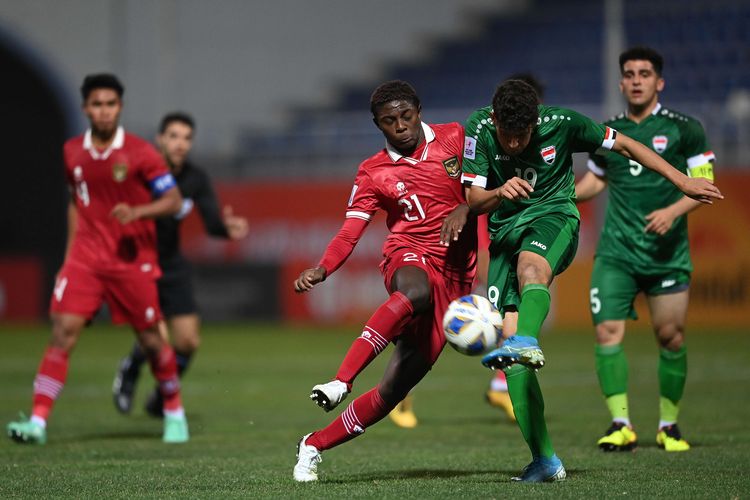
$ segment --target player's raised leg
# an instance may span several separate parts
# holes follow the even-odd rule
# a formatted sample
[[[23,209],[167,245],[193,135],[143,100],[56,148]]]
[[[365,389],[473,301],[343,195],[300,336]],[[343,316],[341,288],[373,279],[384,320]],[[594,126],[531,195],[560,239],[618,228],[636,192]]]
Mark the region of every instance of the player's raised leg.
[[[684,290],[677,293],[647,296],[655,333],[660,347],[658,374],[660,390],[660,418],[657,436],[657,444],[667,451],[686,451],[690,449],[688,442],[682,438],[677,422],[679,414],[679,406],[684,390],[687,374],[687,351],[684,340],[685,321],[688,303],[688,291]]]
[[[384,418],[430,370],[431,365],[421,352],[412,344],[408,334],[399,338],[383,377],[378,385],[350,403],[344,411],[325,428],[304,436],[298,444],[298,460],[293,472],[294,479],[299,482],[314,481],[318,479],[317,468],[322,452],[346,442],[364,433],[366,429]]]
[[[86,322],[86,317],[72,314],[52,314],[52,333],[51,338],[40,363],[34,382],[33,404],[30,418],[12,422],[7,425],[8,436],[15,441],[22,443],[44,444],[46,440],[46,433],[47,421],[55,402],[62,390],[66,381],[69,362],[69,354],[75,345]]]
[[[310,398],[325,410],[330,411],[346,398],[357,375],[401,332],[414,315],[420,314],[430,309],[430,285],[425,270],[416,266],[403,264],[411,252],[403,251],[396,254],[392,259],[396,266],[402,265],[396,269],[390,282],[392,292],[387,301],[379,307],[367,322],[362,333],[354,342],[347,353],[333,381],[313,387]]]

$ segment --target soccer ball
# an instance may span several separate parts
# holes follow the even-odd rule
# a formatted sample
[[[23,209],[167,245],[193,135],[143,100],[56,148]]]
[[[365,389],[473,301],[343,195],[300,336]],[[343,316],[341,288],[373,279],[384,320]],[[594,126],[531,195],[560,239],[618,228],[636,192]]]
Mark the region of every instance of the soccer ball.
[[[502,319],[498,310],[484,297],[472,294],[461,297],[452,301],[444,315],[443,322],[444,333],[447,341],[454,349],[463,354],[472,356],[486,353],[497,347],[498,342],[501,338],[502,324]]]

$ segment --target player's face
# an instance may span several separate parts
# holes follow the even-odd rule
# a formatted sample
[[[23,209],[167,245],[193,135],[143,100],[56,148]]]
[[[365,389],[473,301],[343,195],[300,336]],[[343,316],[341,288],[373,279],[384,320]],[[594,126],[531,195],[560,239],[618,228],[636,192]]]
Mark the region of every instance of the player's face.
[[[170,166],[179,168],[183,165],[192,147],[193,135],[193,128],[183,122],[173,121],[167,127],[163,133],[157,136],[157,142],[161,149],[162,153],[170,165]]]
[[[395,100],[381,106],[376,110],[374,121],[378,128],[382,131],[388,142],[402,155],[409,156],[424,140],[424,133],[421,123],[421,109],[406,101]]]
[[[83,105],[83,110],[90,122],[92,130],[96,135],[103,137],[110,137],[116,130],[119,122],[119,118],[122,107],[122,102],[119,96],[115,90],[106,88],[93,89]]]
[[[503,150],[509,154],[515,156],[520,154],[525,150],[529,143],[533,132],[533,126],[529,126],[525,131],[519,132],[510,132],[500,128],[496,128],[496,136]]]
[[[658,96],[658,92],[662,91],[664,87],[664,81],[656,72],[651,62],[647,60],[631,60],[624,63],[620,85],[620,90],[625,97],[629,105],[635,107],[647,107],[656,103]]]

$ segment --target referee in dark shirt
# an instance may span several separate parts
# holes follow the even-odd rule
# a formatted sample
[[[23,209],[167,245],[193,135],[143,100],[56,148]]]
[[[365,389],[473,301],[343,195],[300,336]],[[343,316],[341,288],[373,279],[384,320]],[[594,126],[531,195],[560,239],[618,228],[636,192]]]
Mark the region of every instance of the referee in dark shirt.
[[[162,333],[170,332],[177,359],[180,377],[184,373],[200,343],[200,320],[192,286],[190,265],[180,251],[180,226],[183,219],[194,209],[198,210],[208,234],[217,238],[241,239],[249,232],[246,218],[233,215],[231,207],[225,206],[222,214],[214,191],[206,173],[186,160],[191,149],[195,126],[193,118],[186,113],[176,112],[165,115],[161,120],[157,143],[171,170],[183,198],[182,209],[175,216],[156,220],[159,260],[163,275],[158,282],[160,304],[166,323],[161,325]],[[146,359],[136,342],[130,354],[121,361],[113,385],[114,404],[121,413],[130,413],[135,388],[141,367]],[[162,416],[162,400],[158,390],[154,390],[147,399],[146,410],[150,415]]]

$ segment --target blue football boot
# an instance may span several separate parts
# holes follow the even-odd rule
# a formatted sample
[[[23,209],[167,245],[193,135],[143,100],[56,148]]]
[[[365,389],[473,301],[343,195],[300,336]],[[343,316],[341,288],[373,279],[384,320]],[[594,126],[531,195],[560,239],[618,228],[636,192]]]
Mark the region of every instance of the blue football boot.
[[[487,354],[482,359],[482,364],[491,369],[505,369],[515,364],[520,364],[532,369],[537,370],[543,366],[545,362],[545,358],[536,338],[528,336],[512,336],[504,341],[503,345]]]
[[[551,482],[562,481],[566,479],[566,471],[560,459],[555,455],[549,458],[539,457],[535,458],[531,463],[524,468],[520,477],[512,477],[512,481],[527,482]]]

